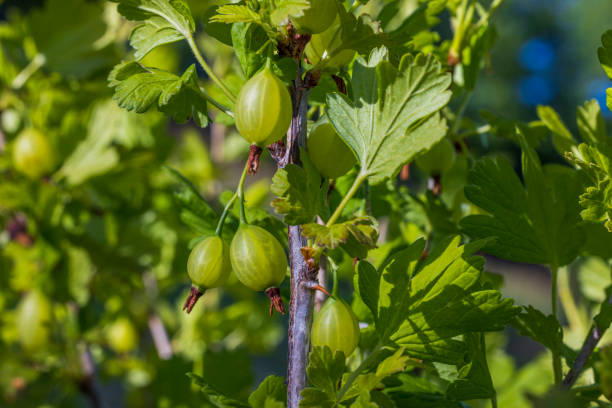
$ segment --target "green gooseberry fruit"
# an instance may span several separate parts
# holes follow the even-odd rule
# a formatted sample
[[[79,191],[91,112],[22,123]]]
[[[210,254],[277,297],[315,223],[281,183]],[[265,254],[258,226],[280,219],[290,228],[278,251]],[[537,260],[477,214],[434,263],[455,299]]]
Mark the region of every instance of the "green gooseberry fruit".
[[[229,256],[229,246],[225,243],[221,237],[215,235],[205,238],[194,247],[191,252],[188,259],[187,268],[188,274],[192,282],[192,286],[191,291],[182,309],[190,313],[198,299],[201,297],[206,289],[218,287],[224,284],[230,275],[231,271],[231,264]]]
[[[351,307],[341,299],[330,297],[326,301],[320,311],[315,315],[311,331],[311,341],[313,346],[328,346],[334,352],[341,350],[347,358],[353,352],[359,343],[360,333],[358,320]]]
[[[287,268],[287,261],[284,249],[280,243],[271,233],[260,227],[242,223],[235,234],[230,246],[230,257],[232,268],[238,280],[248,287],[256,291],[265,291],[271,301],[270,313],[274,306],[280,313],[284,313],[284,308],[278,287],[284,280]]]
[[[263,70],[256,74],[244,84],[237,98],[235,106],[235,120],[238,131],[247,141],[261,147],[271,144],[285,136],[292,120],[292,103],[290,95],[284,83],[266,66]]]
[[[49,173],[53,170],[55,163],[55,156],[52,148],[46,137],[36,129],[29,128],[22,131],[17,137],[14,142],[13,149],[13,160],[15,168],[20,172],[32,179],[37,179]]]
[[[128,318],[123,316],[112,322],[106,329],[106,338],[109,345],[116,353],[128,353],[137,347],[138,339],[138,334],[132,323]]]
[[[321,175],[327,178],[334,179],[339,177],[345,174],[355,165],[356,161],[354,154],[348,146],[339,136],[331,124],[326,121],[315,126],[311,131],[307,140],[307,148],[309,157]]]
[[[20,302],[17,309],[17,329],[19,341],[24,348],[29,351],[37,351],[43,348],[47,344],[49,336],[52,317],[51,312],[51,303],[43,294],[38,291],[34,290],[27,293]]]

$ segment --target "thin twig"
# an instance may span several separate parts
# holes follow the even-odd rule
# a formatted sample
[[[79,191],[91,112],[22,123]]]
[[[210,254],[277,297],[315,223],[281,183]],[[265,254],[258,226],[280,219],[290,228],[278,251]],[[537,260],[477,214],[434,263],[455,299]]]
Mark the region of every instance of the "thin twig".
[[[598,343],[601,339],[607,328],[600,328],[595,321],[591,328],[571,369],[563,380],[562,385],[565,388],[569,389],[575,383],[595,349]],[[612,293],[608,299],[608,304],[612,304]]]
[[[160,359],[165,360],[172,358],[173,354],[173,349],[163,322],[155,311],[153,306],[150,306],[151,311],[148,321],[149,330],[151,335],[158,355]],[[142,279],[144,284],[147,296],[151,305],[155,304],[158,293],[157,280],[155,276],[152,272],[147,272],[142,274]]]
[[[88,347],[84,341],[78,344],[82,374],[82,376],[79,382],[79,389],[89,400],[93,408],[104,408],[107,406],[104,401],[101,391],[101,387],[96,376],[96,367]]]

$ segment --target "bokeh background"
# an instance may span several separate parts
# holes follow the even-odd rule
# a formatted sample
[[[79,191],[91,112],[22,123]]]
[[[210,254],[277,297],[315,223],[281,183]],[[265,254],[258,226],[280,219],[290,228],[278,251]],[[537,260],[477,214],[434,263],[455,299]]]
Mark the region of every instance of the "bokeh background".
[[[109,406],[148,406],[152,398],[162,402],[159,406],[190,406],[188,386],[184,372],[196,371],[220,391],[240,397],[269,374],[285,375],[287,318],[267,319],[264,298],[236,286],[227,293],[211,290],[189,319],[176,312],[189,286],[183,269],[188,253],[187,243],[194,237],[174,214],[169,194],[174,182],[158,167],[162,162],[183,172],[207,198],[217,197],[222,191],[232,190],[249,146],[231,128],[218,123],[204,129],[168,123],[152,112],[146,120],[159,122],[154,141],[134,142],[136,147],[114,141],[126,163],[108,169],[113,178],[97,173],[84,184],[76,183],[70,193],[98,195],[74,200],[76,225],[85,202],[101,205],[101,214],[88,215],[87,228],[106,228],[104,222],[134,227],[130,231],[121,230],[114,248],[128,256],[138,254],[140,258],[135,266],[102,266],[103,259],[80,260],[93,263],[91,280],[85,286],[96,289],[96,274],[116,274],[116,282],[87,309],[90,315],[74,314],[81,327],[108,326],[114,319],[127,315],[139,333],[142,352],[129,358],[109,352],[102,333],[91,333],[94,342],[90,351],[96,359],[104,358],[110,361],[98,375]],[[598,99],[608,123],[612,116],[605,103],[605,89],[611,86],[599,63],[596,52],[602,32],[612,28],[612,2],[605,0],[506,0],[493,17],[499,35],[488,64],[469,103],[466,116],[478,124],[484,122],[480,113],[485,110],[507,119],[537,120],[536,105],[552,105],[561,115],[569,129],[576,132],[575,109],[587,99]],[[21,390],[15,378],[36,382],[41,393],[29,392],[27,407],[45,403],[55,406],[83,406],[84,398],[60,385],[54,369],[35,379],[36,366],[21,372],[23,361],[9,356],[11,350],[8,346],[0,352],[0,383],[6,404]],[[522,305],[532,304],[545,312],[549,309],[550,273],[540,266],[515,264],[488,257],[487,269],[505,277],[504,294]],[[72,96],[58,95],[46,81],[40,90],[56,105],[44,107],[45,98],[34,98],[35,111],[61,109],[64,101],[67,111],[47,113],[42,122],[63,126],[70,111],[91,116],[94,109],[108,109],[107,115],[125,115],[105,104],[112,93],[102,85],[111,64],[100,68],[87,79],[106,100],[88,101],[85,82],[70,84],[83,101],[77,110]],[[0,284],[11,291],[3,291],[1,305],[15,305],[19,291],[28,290],[28,282],[15,283],[13,263],[32,254],[10,247],[6,233],[0,239],[3,261],[0,265]],[[194,62],[186,44],[179,43],[158,49],[146,57],[145,64],[180,73]],[[217,73],[227,75],[235,65],[230,48],[202,33],[196,40]],[[0,25],[17,25],[44,5],[44,1],[0,0]],[[271,198],[267,192],[274,167],[267,157],[258,176],[249,182],[247,201],[254,207],[266,208]],[[479,154],[501,149],[519,165],[521,152],[511,142],[486,134],[469,139],[470,147]],[[509,330],[503,342],[519,367],[543,350],[536,344]],[[115,6],[93,0],[108,16],[108,25],[119,32],[113,61],[129,58],[130,50],[126,40],[130,27],[109,9]],[[147,333],[152,330],[151,316],[160,319],[171,334],[172,356],[160,363],[158,350]],[[596,297],[611,280],[603,267],[595,284],[581,279],[583,267],[594,270],[602,266],[576,264],[569,282],[570,290],[591,285]],[[118,183],[141,159],[152,173],[122,180],[130,192],[126,198],[98,183]],[[128,210],[113,221],[104,216],[104,199],[125,200]],[[214,1],[188,0],[196,21],[204,21]],[[544,161],[559,161],[550,142],[539,147]],[[10,331],[10,314],[5,314],[3,329],[4,345],[14,341],[15,334]],[[440,23],[440,32],[450,34],[447,15]],[[66,363],[62,358],[48,356],[50,367]],[[350,271],[345,271],[343,288],[348,291]],[[87,120],[73,125],[85,133]],[[154,158],[138,155],[152,149]],[[83,136],[76,136],[65,143],[82,141]],[[124,242],[123,238],[138,241],[142,246]],[[71,268],[60,266],[61,273],[68,274]],[[578,342],[580,336],[569,336],[569,342]],[[426,182],[417,174],[416,186]],[[0,71],[8,72],[9,65],[0,65]],[[5,34],[0,41],[10,48]],[[75,254],[68,262],[81,259]],[[14,136],[5,131],[7,140]],[[68,307],[61,312],[71,315]],[[3,213],[5,225],[9,217]]]

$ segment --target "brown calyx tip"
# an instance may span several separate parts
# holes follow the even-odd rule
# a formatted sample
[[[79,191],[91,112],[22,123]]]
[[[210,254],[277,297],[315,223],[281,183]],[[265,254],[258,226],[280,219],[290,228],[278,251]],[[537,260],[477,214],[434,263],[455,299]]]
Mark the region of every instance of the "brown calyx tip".
[[[442,176],[438,174],[431,176],[431,190],[434,195],[436,197],[440,195],[442,191],[441,177]]]
[[[185,311],[189,314],[199,299],[203,294],[204,293],[194,286],[192,286],[190,290],[190,293],[187,298],[182,309],[183,310],[187,310]]]
[[[454,69],[454,67],[461,63],[461,58],[456,52],[452,51],[450,51],[447,58],[447,62],[451,69]]]
[[[401,181],[408,181],[410,178],[410,163],[406,163],[402,168],[400,173],[400,177],[399,177]]]
[[[256,145],[251,145],[248,160],[248,174],[252,175],[257,173],[259,166],[259,159],[264,149]]]
[[[280,294],[280,289],[275,287],[271,287],[265,291],[266,295],[270,298],[270,308],[269,312],[271,317],[275,309],[279,313],[284,314],[286,313],[284,304],[282,298]]]
[[[336,75],[332,75],[332,78],[336,84],[337,88],[339,92],[345,95],[347,95],[347,88],[344,79],[339,76]]]

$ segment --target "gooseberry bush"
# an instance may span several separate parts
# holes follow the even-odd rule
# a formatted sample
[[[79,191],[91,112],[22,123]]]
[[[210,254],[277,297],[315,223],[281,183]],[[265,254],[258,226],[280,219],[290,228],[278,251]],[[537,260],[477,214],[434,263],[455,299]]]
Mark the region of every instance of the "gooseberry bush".
[[[486,112],[468,118],[466,110],[497,36],[493,21],[502,0],[246,0],[241,2],[164,0],[49,0],[29,14],[13,12],[0,28],[1,131],[0,154],[1,290],[0,386],[4,406],[82,406],[87,398],[93,406],[139,406],[284,407],[603,407],[612,405],[612,350],[607,330],[612,322],[612,142],[597,101],[578,106],[575,135],[551,106],[539,106],[537,120],[527,123]],[[485,257],[546,266],[551,274],[549,310],[540,310],[503,296],[503,277],[486,270]],[[504,349],[508,330],[538,342],[544,351],[520,368]],[[254,385],[250,354],[271,353],[287,338],[287,367],[265,367],[267,377]],[[478,149],[479,139],[505,140],[522,153],[516,166],[503,151]],[[597,54],[605,73],[612,79],[612,31],[607,31]],[[218,182],[223,168],[233,174],[230,191]],[[538,152],[551,143],[556,156],[543,163]],[[203,129],[210,138],[210,151],[194,129]],[[180,50],[189,51],[189,62],[179,61]],[[608,90],[608,107],[612,110],[612,90]]]

